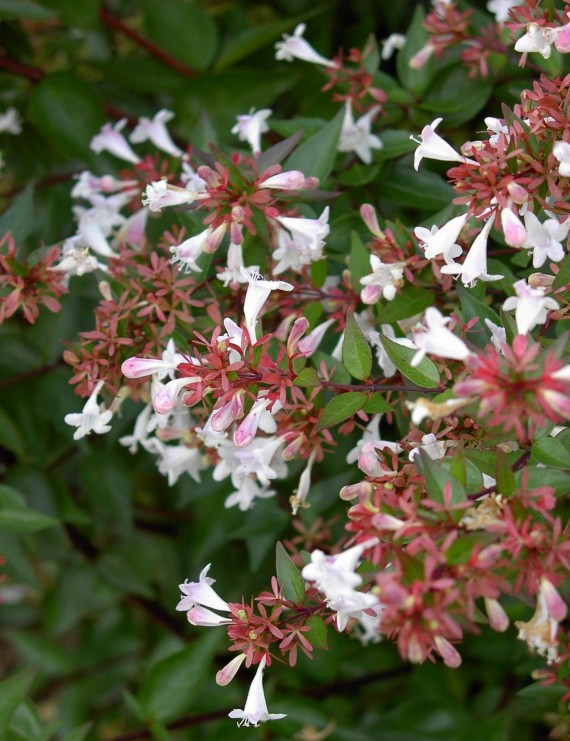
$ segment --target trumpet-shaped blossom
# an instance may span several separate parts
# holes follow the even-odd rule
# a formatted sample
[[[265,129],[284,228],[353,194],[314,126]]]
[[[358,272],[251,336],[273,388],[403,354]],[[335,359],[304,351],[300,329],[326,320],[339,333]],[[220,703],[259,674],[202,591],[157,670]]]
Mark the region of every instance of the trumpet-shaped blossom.
[[[177,246],[171,246],[170,251],[172,254],[172,263],[180,263],[181,268],[187,272],[201,272],[202,270],[197,263],[197,259],[201,256],[205,249],[207,239],[212,235],[212,229],[208,228],[198,234],[185,240]]]
[[[287,716],[282,713],[269,713],[263,690],[263,673],[266,663],[266,656],[264,655],[259,664],[256,673],[249,690],[243,710],[239,709],[235,709],[230,712],[228,717],[239,720],[238,725],[248,727],[252,725],[256,727],[262,722],[281,719]]]
[[[552,49],[552,45],[556,40],[560,29],[546,26],[540,26],[533,22],[528,24],[526,33],[516,41],[514,48],[516,52],[528,53],[537,52],[546,60],[550,57]]]
[[[282,60],[290,62],[296,58],[311,63],[333,68],[337,68],[338,64],[334,61],[326,58],[319,54],[303,37],[306,26],[300,23],[295,29],[293,35],[283,34],[283,40],[276,43],[275,47],[276,51],[275,58],[278,60]]]
[[[490,281],[501,279],[503,275],[491,275],[487,273],[487,242],[489,233],[492,226],[493,216],[487,222],[479,234],[474,241],[465,259],[462,264],[453,263],[442,267],[441,272],[446,274],[461,275],[461,279],[464,285],[472,286],[476,284],[477,280]]]
[[[64,420],[66,424],[77,427],[73,436],[76,441],[93,432],[97,434],[103,434],[109,431],[111,427],[109,423],[113,415],[112,410],[107,410],[97,402],[97,397],[104,384],[104,381],[99,381],[84,406],[82,412],[78,413],[72,413],[65,415]]]
[[[426,258],[433,259],[441,255],[447,264],[451,264],[455,258],[461,255],[463,249],[455,243],[467,219],[467,213],[452,219],[440,228],[434,225],[430,230],[424,227],[416,227],[413,232],[420,242],[420,246],[424,249]]]
[[[540,586],[535,613],[528,622],[518,621],[514,624],[519,630],[518,638],[525,641],[529,647],[541,655],[546,657],[549,663],[557,661],[558,656],[558,646],[556,638],[558,630],[558,625],[567,615],[567,607],[552,583],[544,576],[540,579]]]
[[[242,274],[247,280],[249,285],[245,296],[243,308],[246,328],[247,328],[251,342],[255,342],[256,336],[255,329],[259,314],[271,291],[278,290],[291,291],[295,287],[291,284],[283,281],[268,281],[263,279],[257,274],[241,269]]]
[[[374,106],[355,122],[352,110],[352,104],[349,99],[346,103],[345,113],[337,149],[340,152],[354,152],[362,162],[369,165],[372,161],[372,149],[382,149],[382,143],[378,136],[370,133],[371,124],[380,109],[380,106]]]
[[[426,125],[422,130],[419,140],[412,136],[409,137],[419,145],[416,150],[414,156],[414,168],[418,170],[420,162],[424,158],[446,161],[473,162],[472,160],[468,160],[460,154],[440,136],[434,131],[444,118],[438,117],[430,125]]]
[[[171,185],[165,180],[159,180],[148,184],[142,201],[143,205],[148,206],[149,210],[153,212],[160,212],[164,207],[192,204],[195,200],[209,197],[205,191],[197,190],[192,190]]]
[[[95,135],[90,142],[90,147],[97,155],[103,151],[107,151],[116,157],[137,165],[141,160],[132,149],[124,136],[121,132],[127,123],[127,119],[123,118],[114,125],[108,123],[103,126],[99,134]]]
[[[302,252],[308,252],[311,256],[311,260],[320,259],[325,238],[329,234],[330,228],[328,223],[329,213],[329,207],[327,206],[318,219],[314,219],[299,217],[276,217],[277,222],[290,233],[292,242]]]
[[[532,251],[534,268],[539,268],[549,259],[559,263],[565,255],[562,241],[566,239],[570,230],[570,218],[561,224],[556,218],[548,219],[542,224],[533,212],[528,212],[524,215],[527,237],[523,246]]]
[[[182,156],[183,152],[173,141],[166,127],[166,123],[174,117],[174,112],[163,109],[156,113],[152,119],[145,117],[141,117],[137,125],[129,137],[131,142],[136,143],[140,143],[150,140],[155,146],[173,157],[178,157]]]
[[[222,611],[229,611],[229,607],[228,603],[221,599],[212,587],[216,580],[207,576],[212,564],[208,564],[200,573],[198,582],[190,582],[187,580],[179,586],[183,596],[175,609],[179,611],[187,611],[192,607],[198,605]]]
[[[459,360],[464,360],[471,354],[465,343],[445,326],[451,321],[451,317],[444,317],[435,307],[430,307],[426,310],[424,320],[426,325],[414,329],[413,338],[414,344],[418,349],[411,362],[412,366],[416,367],[427,353],[436,355],[440,357]]]
[[[262,109],[256,112],[254,108],[250,108],[249,114],[237,115],[237,122],[231,130],[231,133],[236,134],[239,140],[247,142],[251,148],[254,154],[259,154],[261,150],[261,135],[269,130],[269,126],[266,121],[272,113],[272,109]]]
[[[403,263],[383,263],[381,259],[375,255],[370,255],[370,266],[373,272],[365,276],[360,279],[361,284],[365,286],[361,293],[361,300],[366,304],[375,304],[382,296],[389,301],[393,300],[396,295],[397,290],[403,283]]]
[[[559,307],[558,303],[552,298],[545,296],[545,288],[541,287],[535,289],[530,287],[524,279],[515,282],[514,287],[517,296],[508,297],[502,306],[505,311],[510,311],[515,310],[515,319],[518,333],[524,335],[531,331],[536,325],[545,323],[547,319],[548,310],[557,310]]]

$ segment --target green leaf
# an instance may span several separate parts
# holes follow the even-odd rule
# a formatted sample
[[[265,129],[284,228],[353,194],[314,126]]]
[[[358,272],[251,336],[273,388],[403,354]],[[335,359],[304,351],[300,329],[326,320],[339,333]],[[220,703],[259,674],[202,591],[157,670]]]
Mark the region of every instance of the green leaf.
[[[302,369],[295,379],[294,385],[304,388],[318,387],[322,384],[315,369],[311,367],[306,368]]]
[[[399,129],[386,129],[381,132],[380,137],[382,144],[382,149],[375,154],[375,158],[379,160],[388,160],[396,158],[413,151],[417,148],[418,144],[410,138],[413,132]]]
[[[23,497],[17,490],[9,486],[0,485],[0,526],[19,533],[30,533],[60,524],[57,520],[27,506]]]
[[[344,118],[344,108],[341,108],[333,119],[328,123],[317,133],[301,144],[292,154],[285,163],[284,170],[300,170],[307,176],[317,177],[322,183],[326,180],[334,165],[337,154],[337,146]]]
[[[408,161],[398,161],[390,173],[388,173],[380,180],[377,193],[387,200],[399,205],[424,210],[437,211],[449,205],[455,195],[452,187],[440,176],[424,168],[417,172],[412,170]]]
[[[444,490],[448,485],[451,489],[451,504],[457,504],[466,500],[466,493],[464,488],[460,482],[439,462],[432,460],[426,452],[420,448],[414,458],[414,462],[419,471],[424,477],[427,491],[431,499],[439,503],[444,503]],[[456,514],[461,518],[461,511]]]
[[[330,399],[323,411],[316,428],[317,431],[334,426],[344,421],[352,416],[364,406],[367,400],[367,394],[363,392],[350,391],[341,394]]]
[[[166,6],[153,0],[143,0],[144,21],[147,35],[152,41],[193,70],[205,70],[211,65],[218,49],[219,37],[217,26],[207,13],[196,3],[189,3],[184,0],[168,0]],[[190,44],[187,34],[191,34],[191,40]]]
[[[385,413],[392,410],[392,406],[387,402],[381,392],[375,392],[370,395],[370,397],[362,408],[362,411],[371,414],[376,414]]]
[[[309,626],[309,631],[305,635],[308,641],[317,649],[328,650],[328,639],[327,635],[328,631],[327,625],[321,617],[317,615],[313,615],[305,621],[305,625]]]
[[[497,450],[496,459],[495,478],[497,482],[497,492],[506,497],[512,496],[515,488],[515,477],[511,466],[504,452],[500,450]]]
[[[283,589],[283,593],[286,599],[298,604],[303,603],[305,595],[305,586],[304,581],[298,569],[281,543],[277,541],[276,548],[276,570],[277,578]]]
[[[548,466],[552,466],[557,468],[568,469],[569,466],[570,454],[561,441],[554,437],[547,436],[534,442],[531,449],[532,459],[537,462]]]
[[[361,288],[360,279],[370,272],[370,252],[366,249],[357,233],[354,230],[351,234],[351,249],[348,263],[349,277],[351,287],[356,291],[360,291]]]
[[[438,386],[439,380],[439,373],[432,361],[427,358],[423,358],[417,366],[412,367],[410,363],[416,352],[414,349],[406,347],[380,334],[380,339],[385,350],[389,358],[396,367],[404,376],[415,384],[428,388],[433,388]]]
[[[462,317],[465,323],[476,317],[479,319],[479,323],[474,325],[473,330],[469,336],[470,341],[480,347],[485,347],[490,341],[490,333],[484,320],[488,319],[496,325],[501,326],[501,319],[497,313],[489,306],[476,297],[472,291],[466,289],[461,286],[457,286],[456,291],[460,301],[462,310]]]
[[[84,741],[88,733],[92,726],[92,722],[88,722],[66,733],[63,738],[63,741]]]
[[[32,684],[35,675],[35,671],[30,669],[26,669],[0,682],[0,738],[4,738],[7,731],[14,712],[17,707],[25,698]]]
[[[9,231],[10,231],[16,243],[16,247],[27,238],[34,228],[33,209],[33,185],[31,182],[20,195],[15,198],[8,209],[4,212],[0,218],[0,238]]]
[[[109,61],[98,64],[97,68],[106,81],[111,81],[130,90],[142,93],[160,93],[175,92],[181,87],[187,84],[187,79],[175,71],[166,66],[156,59],[151,57],[147,58],[133,55],[129,57],[115,57]]]
[[[431,81],[438,71],[433,57],[429,58],[424,65],[417,69],[410,68],[410,59],[424,47],[430,35],[422,26],[425,19],[425,12],[421,6],[416,4],[411,24],[406,33],[406,42],[404,46],[398,53],[396,62],[398,77],[406,89],[416,94],[421,94],[427,89]]]
[[[447,550],[445,554],[448,565],[455,565],[464,564],[468,562],[475,548],[481,546],[482,538],[480,533],[461,535]]]
[[[424,111],[444,118],[446,127],[456,127],[472,119],[484,106],[491,92],[492,88],[490,84],[478,78],[473,79],[468,76],[468,71],[462,66],[454,66],[446,69],[437,74],[416,110]]]
[[[93,27],[98,21],[100,7],[102,0],[42,0],[43,4],[56,11],[61,21],[67,25],[72,27],[87,28]]]
[[[0,0],[0,20],[44,20],[54,17],[55,13],[39,5],[31,0]]]
[[[89,146],[92,137],[97,134],[106,119],[101,103],[91,86],[70,72],[62,72],[48,76],[33,88],[30,97],[30,117],[39,133],[46,139],[68,156],[93,163],[96,159]]]
[[[143,680],[138,699],[146,715],[147,720],[167,722],[196,707],[195,701],[200,695],[203,687],[210,677],[212,660],[224,636],[223,631],[209,630],[182,650],[165,658],[153,665]]]
[[[297,131],[287,138],[266,150],[257,158],[257,165],[260,172],[261,172],[273,165],[279,163],[293,151],[301,139],[303,131]]]
[[[570,284],[570,255],[567,255],[559,266],[559,271],[554,280],[553,285],[554,290],[561,288]]]
[[[372,351],[362,331],[355,318],[353,313],[349,311],[346,318],[346,325],[342,348],[342,357],[344,366],[351,374],[355,378],[359,380],[364,380],[370,377],[372,366]]]
[[[378,304],[378,318],[381,323],[392,323],[421,313],[428,307],[433,305],[434,301],[433,291],[413,286],[405,286],[400,293],[397,294],[394,299],[384,304]]]

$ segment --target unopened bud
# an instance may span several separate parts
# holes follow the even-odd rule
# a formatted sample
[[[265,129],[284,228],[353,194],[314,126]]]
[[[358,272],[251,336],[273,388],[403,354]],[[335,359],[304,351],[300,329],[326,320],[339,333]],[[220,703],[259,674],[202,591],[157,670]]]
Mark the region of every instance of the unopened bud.
[[[568,611],[566,604],[555,587],[547,578],[543,576],[540,581],[540,594],[545,604],[548,616],[559,622],[565,619]]]
[[[509,625],[509,618],[500,604],[496,599],[489,598],[485,597],[484,601],[486,610],[490,625],[495,631],[502,632],[506,631]]]
[[[98,285],[99,291],[105,300],[110,301],[112,300],[112,294],[110,284],[106,281],[100,281]]]
[[[368,502],[371,498],[374,491],[373,485],[367,481],[362,481],[357,484],[347,485],[342,488],[339,493],[340,498],[345,501],[351,501],[358,498],[361,503]]]
[[[212,188],[216,188],[222,184],[222,179],[219,173],[218,173],[208,166],[204,165],[197,168],[197,173],[200,178],[205,181],[208,186]]]
[[[378,222],[376,211],[372,205],[368,204],[363,204],[360,208],[360,214],[365,224],[372,234],[377,237],[382,237],[383,235]]]
[[[570,53],[570,23],[567,23],[566,25],[558,29],[558,33],[554,42],[556,49],[562,54],[566,53]]]
[[[556,276],[539,273],[534,273],[528,276],[527,282],[529,286],[533,288],[537,288],[544,287],[548,288],[552,285]]]
[[[241,665],[247,656],[242,653],[233,658],[224,668],[217,672],[215,680],[219,686],[225,686],[230,683],[235,676]]]
[[[518,205],[524,205],[528,200],[528,194],[527,190],[515,181],[510,181],[507,186],[507,189],[514,203]]]
[[[299,434],[291,440],[283,450],[282,457],[284,461],[289,461],[297,458],[299,453],[305,446],[307,442],[307,437],[303,434]]]
[[[521,248],[527,239],[527,233],[520,219],[512,212],[510,208],[505,208],[501,210],[501,223],[506,243],[510,246],[517,248]]]
[[[452,644],[446,639],[440,636],[435,636],[435,645],[438,652],[446,665],[451,668],[455,668],[459,667],[462,661],[461,656]]]

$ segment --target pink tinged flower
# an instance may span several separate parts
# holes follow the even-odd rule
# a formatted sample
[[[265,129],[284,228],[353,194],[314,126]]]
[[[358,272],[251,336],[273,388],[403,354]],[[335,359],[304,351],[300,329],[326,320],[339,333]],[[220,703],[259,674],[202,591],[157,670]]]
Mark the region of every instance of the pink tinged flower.
[[[484,601],[487,614],[491,628],[499,632],[503,632],[506,631],[509,625],[509,619],[499,602],[495,599],[485,597]]]
[[[559,171],[560,176],[565,177],[570,177],[570,143],[565,141],[555,142],[552,152],[555,158],[560,162]]]
[[[558,646],[556,638],[560,621],[565,619],[568,608],[551,582],[544,575],[540,581],[540,586],[535,613],[528,622],[518,621],[514,624],[519,630],[518,638],[525,641],[529,647],[541,655],[546,657],[549,663],[555,662],[558,657]]]
[[[113,415],[112,411],[108,410],[98,404],[97,397],[105,381],[99,381],[85,404],[81,413],[72,413],[65,415],[64,420],[66,424],[77,427],[73,436],[76,441],[93,432],[97,434],[103,434],[109,431],[111,427],[109,423]]]
[[[446,447],[446,443],[437,439],[433,433],[422,436],[422,442],[409,453],[409,460],[413,461],[418,454],[420,449],[424,451],[432,460],[439,460],[445,457]]]
[[[454,263],[441,267],[441,273],[448,274],[460,275],[464,285],[473,287],[478,280],[487,281],[491,281],[501,279],[503,275],[492,275],[487,273],[487,245],[488,237],[493,221],[493,217],[491,217],[476,238],[462,264]]]
[[[176,608],[179,611],[186,611],[195,605],[199,605],[222,611],[229,612],[229,606],[224,600],[220,598],[211,585],[215,584],[215,580],[207,576],[212,564],[208,564],[200,573],[198,582],[189,582],[186,580],[179,587],[183,595]]]
[[[337,68],[338,64],[334,61],[328,59],[317,53],[315,49],[302,37],[306,27],[305,24],[300,24],[295,28],[293,36],[284,33],[282,41],[277,42],[275,46],[276,50],[275,59],[291,62],[295,58],[315,64],[322,65],[328,67]]]
[[[365,610],[377,608],[379,604],[377,597],[370,593],[359,592],[355,590],[347,590],[337,593],[327,600],[328,607],[336,612],[337,629],[342,632],[346,627],[349,618],[361,619]]]
[[[506,329],[503,327],[495,324],[486,317],[484,320],[487,327],[491,333],[491,343],[499,353],[503,354],[503,347],[506,342]]]
[[[444,317],[435,307],[429,307],[425,313],[425,326],[414,330],[413,341],[418,350],[411,362],[412,367],[416,367],[427,353],[446,358],[458,360],[465,360],[470,354],[468,347],[460,338],[447,328],[447,324],[451,321],[451,317]]]
[[[210,416],[210,421],[211,429],[217,432],[225,431],[236,419],[240,419],[243,415],[243,398],[244,394],[243,390],[238,390],[231,400],[222,405],[220,408],[214,410]]]
[[[261,415],[266,409],[269,402],[266,398],[256,401],[249,412],[234,433],[234,444],[239,447],[244,447],[250,444],[256,435]]]
[[[179,262],[181,269],[187,272],[203,272],[197,263],[198,258],[205,252],[205,246],[208,239],[212,233],[212,229],[208,228],[200,233],[187,239],[177,246],[171,246],[170,249],[172,256],[171,260],[173,264]]]
[[[443,256],[447,264],[452,263],[453,259],[461,255],[463,249],[456,242],[461,231],[467,219],[467,213],[452,219],[439,229],[434,225],[431,230],[423,227],[417,227],[413,230],[415,235],[422,244],[420,246],[424,249],[426,258],[433,259],[441,255]]]
[[[166,414],[176,407],[178,403],[178,397],[180,393],[184,388],[192,383],[200,383],[202,379],[198,376],[190,376],[192,377],[178,378],[170,381],[163,386],[154,396],[152,400],[153,406],[157,414]]]
[[[564,256],[562,241],[566,239],[570,230],[570,218],[561,224],[556,218],[548,219],[543,223],[531,212],[527,212],[524,217],[527,233],[527,238],[523,246],[532,250],[533,260],[533,267],[540,268],[548,259],[558,262],[562,260]]]
[[[103,151],[107,151],[116,157],[137,165],[141,160],[132,149],[121,131],[127,123],[127,119],[123,118],[114,125],[108,123],[103,126],[99,134],[95,135],[90,142],[90,148],[97,154]]]
[[[556,48],[561,54],[570,53],[570,23],[568,23],[562,27],[558,29],[558,33],[554,43]]]
[[[514,47],[515,51],[525,53],[537,52],[545,59],[549,58],[551,54],[551,48],[557,37],[561,29],[557,28],[543,26],[539,26],[532,22],[528,24],[526,33],[522,37],[518,39]]]
[[[298,343],[298,350],[306,357],[311,357],[313,353],[317,350],[328,328],[334,323],[335,319],[330,319],[318,325],[304,338]]]
[[[206,191],[194,191],[171,185],[165,180],[153,181],[146,187],[145,194],[142,200],[143,205],[148,206],[149,210],[153,212],[158,212],[167,207],[193,203],[195,200],[207,197]]]
[[[294,322],[288,337],[287,340],[287,353],[290,357],[297,352],[298,343],[309,327],[309,321],[304,317],[300,317]]]
[[[225,222],[214,229],[210,229],[203,244],[203,251],[206,253],[211,254],[215,252],[219,246],[227,230],[227,223]]]
[[[517,248],[521,248],[527,239],[527,233],[521,221],[510,208],[503,208],[501,211],[501,223],[506,243],[510,246]]]
[[[222,669],[217,672],[215,680],[218,686],[227,686],[234,678],[246,657],[243,653],[236,656]]]
[[[419,145],[415,152],[414,159],[414,167],[417,171],[420,163],[423,158],[433,159],[443,161],[453,161],[468,162],[475,164],[472,160],[468,160],[460,154],[435,132],[436,127],[444,120],[440,117],[435,119],[430,125],[425,126],[422,130],[419,140],[412,136],[409,137]]]
[[[286,714],[278,713],[269,713],[264,695],[263,684],[263,673],[266,663],[266,657],[264,655],[258,666],[256,673],[249,690],[243,710],[239,709],[234,709],[229,713],[229,717],[238,720],[238,725],[248,727],[252,725],[256,727],[262,722],[281,719],[287,716]]]
[[[344,118],[337,147],[338,152],[354,152],[362,162],[369,165],[372,161],[372,149],[381,149],[383,145],[378,136],[370,133],[371,125],[372,121],[380,109],[380,106],[373,107],[355,122],[353,117],[351,101],[347,99]]]
[[[231,130],[231,133],[238,135],[238,140],[247,142],[255,155],[261,152],[261,134],[270,130],[266,120],[272,113],[272,109],[263,109],[256,112],[254,108],[251,108],[249,114],[237,116],[237,122]]]
[[[271,176],[257,184],[258,188],[276,189],[285,190],[299,190],[304,188],[306,178],[302,172],[296,170],[292,170],[279,173],[275,175]]]
[[[232,622],[229,618],[225,618],[212,611],[207,608],[198,605],[191,608],[187,611],[187,619],[190,624],[199,627],[216,627],[228,624]]]
[[[273,290],[278,290],[291,291],[294,287],[293,285],[284,281],[270,281],[262,279],[259,274],[251,273],[241,268],[242,275],[247,279],[248,283],[243,309],[244,313],[245,323],[251,343],[255,342],[256,338],[256,334],[255,329],[260,311]]]
[[[128,378],[134,379],[175,370],[179,363],[182,362],[182,357],[177,354],[175,358],[166,360],[164,359],[132,357],[124,361],[121,367],[122,374]]]
[[[448,640],[441,636],[435,636],[435,647],[446,665],[451,668],[456,668],[460,666],[462,661],[461,656],[452,644]]]
[[[317,549],[311,553],[311,561],[302,569],[302,576],[307,581],[315,583],[318,589],[326,594],[345,587],[352,589],[362,584],[362,577],[355,573],[357,567],[364,552],[379,542],[377,538],[371,538],[336,555],[326,555],[321,551]]]
[[[146,238],[146,225],[148,217],[148,210],[144,208],[139,210],[129,217],[120,228],[116,236],[117,242],[124,242],[132,247],[139,248],[144,245]]]
[[[216,277],[223,282],[224,287],[230,286],[235,287],[239,284],[246,284],[247,280],[242,273],[241,269],[245,268],[243,257],[242,244],[230,243],[227,256],[227,264],[225,270],[218,273]],[[249,272],[257,272],[260,266],[249,266]]]
[[[360,279],[360,283],[365,286],[361,293],[361,300],[366,304],[375,304],[382,296],[387,300],[392,300],[396,295],[396,289],[403,284],[403,263],[383,263],[381,259],[375,255],[370,255],[370,266],[373,272]]]
[[[532,289],[523,279],[518,281],[514,285],[516,296],[508,297],[502,306],[505,311],[510,311],[515,310],[515,318],[518,334],[525,335],[537,325],[546,323],[548,310],[556,310],[560,307],[554,299],[545,296],[545,288],[541,288]]]
[[[386,513],[378,513],[372,517],[371,522],[372,526],[378,530],[397,531],[401,529],[406,523],[402,520]]]
[[[375,208],[370,204],[363,204],[360,208],[360,214],[365,224],[373,235],[379,237],[383,236],[383,232],[381,230],[379,225]]]
[[[277,222],[289,232],[294,243],[299,243],[302,247],[315,255],[314,259],[320,259],[322,252],[322,247],[325,239],[329,233],[330,229],[328,222],[329,214],[329,207],[327,206],[324,210],[319,219],[314,219],[299,217],[276,217]]]
[[[499,136],[501,133],[505,136],[507,143],[510,141],[509,130],[503,120],[495,117],[487,117],[484,119],[487,129],[493,134],[489,138],[489,142],[491,146],[496,147],[498,142]]]
[[[10,107],[2,114],[0,114],[0,133],[7,133],[13,135],[20,135],[22,130],[21,118],[16,108]]]
[[[166,123],[174,117],[174,113],[165,109],[161,109],[152,119],[145,117],[141,117],[137,125],[129,137],[131,142],[136,143],[140,143],[150,140],[153,145],[170,155],[174,157],[178,157],[182,156],[183,152],[173,141],[166,127]]]

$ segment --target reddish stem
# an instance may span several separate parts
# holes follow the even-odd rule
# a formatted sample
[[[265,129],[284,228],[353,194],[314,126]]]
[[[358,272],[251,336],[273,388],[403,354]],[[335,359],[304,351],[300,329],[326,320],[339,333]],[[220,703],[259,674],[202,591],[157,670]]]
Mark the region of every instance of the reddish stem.
[[[166,52],[158,46],[125,24],[103,7],[100,12],[100,17],[102,21],[110,27],[127,37],[150,54],[175,71],[185,77],[194,77],[196,72]]]
[[[0,68],[19,76],[24,77],[34,82],[39,82],[44,78],[45,74],[41,69],[34,67],[30,67],[0,54]]]

